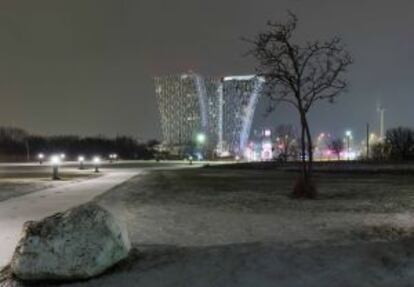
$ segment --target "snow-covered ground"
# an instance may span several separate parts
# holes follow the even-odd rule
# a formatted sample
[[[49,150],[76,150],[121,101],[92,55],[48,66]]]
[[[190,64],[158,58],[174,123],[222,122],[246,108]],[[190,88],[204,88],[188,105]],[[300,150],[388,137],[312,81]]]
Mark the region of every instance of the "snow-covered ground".
[[[80,170],[75,166],[62,166],[59,173],[62,180],[56,181],[51,180],[52,169],[53,168],[45,164],[41,165],[37,164],[10,164],[6,165],[4,163],[0,165],[0,202],[11,198],[42,190],[48,188],[57,187],[72,183],[75,183],[85,179],[90,179],[99,175],[94,173],[91,169]]]
[[[201,169],[167,170],[152,171],[135,178],[94,199],[126,222],[135,251],[127,261],[100,277],[89,281],[67,284],[73,286],[290,286],[414,286],[414,242],[411,238],[414,233],[414,178],[411,174],[393,175],[378,173],[371,174],[321,173],[315,176],[320,195],[318,199],[309,201],[293,200],[289,196],[296,174],[292,172],[268,170],[255,170],[211,167]]]
[[[9,261],[20,236],[22,229],[23,223],[29,220],[38,220],[42,218],[92,200],[96,196],[109,190],[119,184],[138,174],[140,170],[130,169],[132,170],[109,170],[104,172],[100,177],[84,181],[72,182],[72,183],[49,188],[22,196],[14,197],[10,199],[0,202],[0,267],[5,266]]]
[[[137,255],[111,272],[97,279],[75,284],[74,286],[283,286],[411,286],[414,279],[414,245],[409,238],[414,232],[414,178],[409,175],[342,175],[321,174],[316,178],[320,194],[319,200],[310,201],[291,200],[288,196],[296,174],[289,172],[219,169],[207,169],[172,171],[157,171],[140,178],[133,179],[116,189],[99,197],[97,201],[126,221]]]

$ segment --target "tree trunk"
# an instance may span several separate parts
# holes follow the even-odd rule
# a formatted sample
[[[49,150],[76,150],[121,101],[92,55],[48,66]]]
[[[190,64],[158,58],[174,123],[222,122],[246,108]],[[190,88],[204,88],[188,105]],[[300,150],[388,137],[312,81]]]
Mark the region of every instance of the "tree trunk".
[[[312,173],[313,153],[313,148],[312,139],[310,131],[305,112],[301,110],[301,116],[302,140],[301,145],[302,143],[302,152],[303,156],[302,158],[303,170],[305,182],[309,182]],[[306,160],[306,153],[307,151],[308,160]]]
[[[301,153],[302,165],[302,169],[303,177],[306,182],[307,178],[307,174],[306,159],[306,151],[305,132],[305,128],[302,120],[301,122]]]
[[[307,142],[308,160],[308,164],[307,169],[309,179],[312,175],[313,165],[313,143],[311,134],[309,126],[307,120],[306,115],[304,115],[305,130],[306,132]]]

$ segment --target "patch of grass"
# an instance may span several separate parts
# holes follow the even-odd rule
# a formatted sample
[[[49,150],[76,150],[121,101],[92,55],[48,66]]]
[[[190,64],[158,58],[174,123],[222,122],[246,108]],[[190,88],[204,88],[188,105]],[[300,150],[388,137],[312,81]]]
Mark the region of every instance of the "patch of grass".
[[[405,238],[414,237],[414,228],[408,228],[390,225],[388,224],[381,224],[383,225],[371,226],[367,227],[362,230],[357,231],[357,236],[364,240],[380,240],[393,241]]]
[[[311,201],[303,201],[294,199],[290,197],[298,173],[270,170],[241,170],[218,168],[209,168],[207,169],[193,169],[154,171],[145,176],[134,179],[118,189],[120,193],[125,192],[128,199],[128,205],[133,206],[140,204],[181,204],[223,210],[241,210],[245,212],[266,213],[276,213],[282,210],[297,210],[320,213],[340,212],[367,213],[371,212],[384,213],[390,213],[414,210],[414,196],[411,191],[414,184],[414,178],[402,175],[388,175],[379,177],[375,175],[355,175],[333,174],[315,175],[313,179],[318,188],[318,195],[316,199]]]

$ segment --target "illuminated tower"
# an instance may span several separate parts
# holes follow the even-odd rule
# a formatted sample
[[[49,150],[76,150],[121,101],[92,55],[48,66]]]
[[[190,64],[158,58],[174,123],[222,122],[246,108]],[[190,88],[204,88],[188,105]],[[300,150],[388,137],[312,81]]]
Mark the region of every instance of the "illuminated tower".
[[[242,156],[250,135],[251,127],[256,106],[260,96],[264,80],[253,75],[248,76],[230,76],[223,78],[223,120],[222,124],[223,134],[223,145],[233,154]]]
[[[161,125],[164,145],[171,150],[177,149],[179,153],[191,146],[197,145],[197,136],[203,134],[203,147],[208,154],[228,152],[234,155],[242,156],[249,137],[255,109],[259,98],[263,80],[254,76],[233,76],[221,78],[204,78],[194,73],[189,73],[155,78],[156,96],[161,117]]]
[[[206,149],[216,144],[217,135],[215,122],[217,117],[217,83],[212,80],[206,80],[199,75],[194,73],[188,73],[186,74],[174,75],[162,77],[155,77],[154,81],[157,100],[161,118],[161,125],[163,140],[163,144],[171,149],[175,149],[179,152],[188,147],[194,145],[198,134],[203,134],[206,138]]]

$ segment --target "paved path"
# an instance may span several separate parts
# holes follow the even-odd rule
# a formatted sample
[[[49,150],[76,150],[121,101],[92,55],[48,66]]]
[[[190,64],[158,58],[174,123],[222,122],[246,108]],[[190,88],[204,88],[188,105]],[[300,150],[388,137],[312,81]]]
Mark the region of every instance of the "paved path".
[[[125,181],[140,173],[143,169],[132,169],[126,170],[120,169],[107,171],[100,177],[66,185],[47,189],[19,197],[12,198],[8,200],[0,202],[0,268],[4,266],[9,262],[17,242],[21,235],[22,227],[23,223],[29,220],[36,220],[55,213],[86,202],[91,200],[96,196],[105,192]]]

